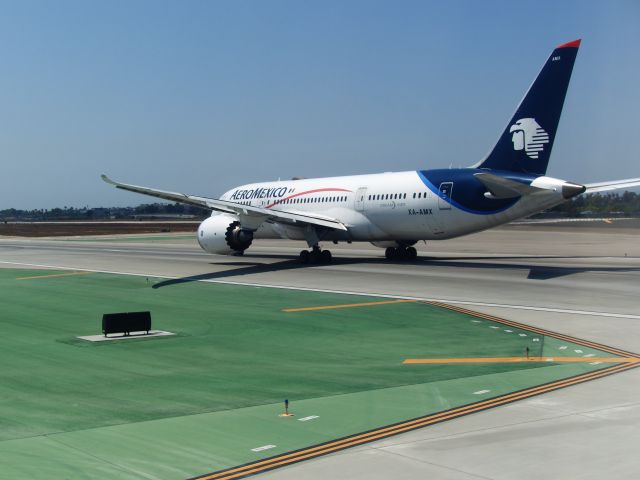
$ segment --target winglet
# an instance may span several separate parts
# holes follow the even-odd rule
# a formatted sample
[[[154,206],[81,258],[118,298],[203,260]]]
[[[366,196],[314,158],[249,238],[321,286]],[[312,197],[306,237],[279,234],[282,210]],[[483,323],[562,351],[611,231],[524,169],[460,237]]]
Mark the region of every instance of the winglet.
[[[101,179],[105,182],[112,185],[117,185],[117,182],[114,181],[110,179],[107,175],[103,174],[101,174]]]

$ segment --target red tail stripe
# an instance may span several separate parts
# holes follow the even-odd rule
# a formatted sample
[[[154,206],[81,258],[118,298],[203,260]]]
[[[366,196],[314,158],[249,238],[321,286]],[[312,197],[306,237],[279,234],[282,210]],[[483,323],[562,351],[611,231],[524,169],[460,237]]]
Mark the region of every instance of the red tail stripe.
[[[579,47],[581,43],[581,39],[579,39],[557,46],[556,49],[567,48],[579,48]]]

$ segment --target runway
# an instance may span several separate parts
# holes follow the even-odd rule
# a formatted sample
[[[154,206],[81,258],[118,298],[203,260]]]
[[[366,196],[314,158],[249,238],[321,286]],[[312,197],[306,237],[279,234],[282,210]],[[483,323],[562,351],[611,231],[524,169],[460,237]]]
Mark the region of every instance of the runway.
[[[282,241],[256,242],[244,257],[218,257],[201,252],[195,240],[181,235],[156,241],[115,238],[97,241],[5,238],[0,241],[0,265],[13,267],[31,265],[115,272],[182,279],[193,279],[372,294],[449,302],[492,315],[635,352],[640,352],[640,236],[637,229],[534,227],[503,228],[455,240],[418,246],[420,258],[415,263],[389,262],[382,258],[383,251],[367,245],[338,245],[331,248],[335,261],[332,265],[302,266],[295,261],[302,244]],[[640,441],[640,371],[636,369],[471,415],[260,475],[262,479],[325,478],[412,478],[428,476],[447,479],[567,477],[574,478],[637,478],[640,473],[634,445]]]

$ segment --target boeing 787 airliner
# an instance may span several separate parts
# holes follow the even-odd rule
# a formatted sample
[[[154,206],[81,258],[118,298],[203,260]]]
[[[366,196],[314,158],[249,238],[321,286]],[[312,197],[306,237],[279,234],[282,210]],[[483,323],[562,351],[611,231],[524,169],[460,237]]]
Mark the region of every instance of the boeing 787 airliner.
[[[210,209],[213,214],[198,227],[197,238],[202,249],[213,254],[241,254],[249,248],[254,238],[282,238],[306,241],[309,249],[300,251],[301,262],[326,263],[331,261],[331,251],[320,248],[320,242],[342,242],[365,241],[384,249],[388,259],[415,259],[417,252],[413,246],[417,241],[449,239],[494,227],[552,207],[580,194],[640,186],[640,178],[584,185],[545,176],[564,101],[580,42],[576,40],[555,48],[503,131],[492,151],[481,161],[471,167],[412,171],[247,184],[231,189],[217,199],[189,195],[116,182],[103,175],[103,180],[121,189]]]

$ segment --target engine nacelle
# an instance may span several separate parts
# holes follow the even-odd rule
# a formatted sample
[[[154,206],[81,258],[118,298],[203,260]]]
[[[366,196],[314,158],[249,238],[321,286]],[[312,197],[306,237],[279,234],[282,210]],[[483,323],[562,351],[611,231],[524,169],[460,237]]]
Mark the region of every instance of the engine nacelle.
[[[203,250],[209,253],[225,255],[236,254],[241,253],[251,245],[253,238],[253,231],[242,228],[239,220],[237,216],[226,214],[220,214],[208,218],[201,223],[198,229],[197,238],[200,245]]]

